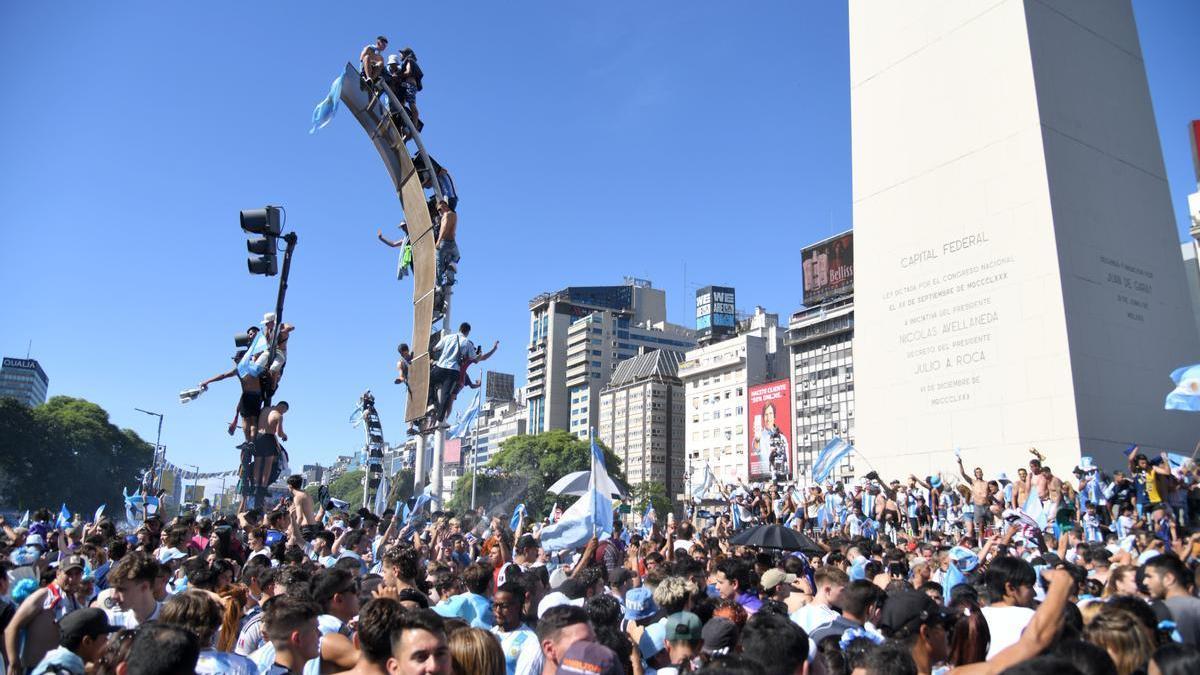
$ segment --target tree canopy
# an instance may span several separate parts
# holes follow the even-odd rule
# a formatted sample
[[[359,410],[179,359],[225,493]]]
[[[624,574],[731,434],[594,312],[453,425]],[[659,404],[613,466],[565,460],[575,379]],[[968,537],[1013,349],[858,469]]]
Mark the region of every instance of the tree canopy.
[[[108,413],[97,404],[81,399],[57,395],[39,407],[29,408],[13,398],[0,398],[0,503],[19,509],[50,507],[56,511],[58,503],[64,503],[73,511],[89,511],[105,503],[110,510],[123,508],[122,487],[135,488],[143,471],[149,468],[153,455],[153,446],[131,430],[118,428],[110,422]]]
[[[476,503],[494,511],[510,513],[517,503],[525,503],[530,517],[539,517],[547,514],[558,497],[547,493],[547,488],[565,474],[590,468],[590,441],[576,436],[565,430],[553,430],[544,433],[511,437],[500,443],[500,449],[478,473],[476,491]],[[456,483],[449,508],[458,511],[469,509],[471,492],[471,472],[466,472]],[[625,479],[621,462],[614,453],[598,442],[604,454],[606,467],[610,476],[620,480]],[[564,497],[559,503],[564,509],[574,501],[575,497]]]

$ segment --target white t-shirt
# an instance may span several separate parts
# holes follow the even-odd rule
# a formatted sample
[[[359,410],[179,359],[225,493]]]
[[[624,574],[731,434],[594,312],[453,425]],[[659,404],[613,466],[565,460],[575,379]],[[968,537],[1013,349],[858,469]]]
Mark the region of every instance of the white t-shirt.
[[[1034,615],[1034,610],[1023,607],[983,607],[982,612],[988,624],[991,640],[986,659],[991,659],[1000,651],[1016,643]]]

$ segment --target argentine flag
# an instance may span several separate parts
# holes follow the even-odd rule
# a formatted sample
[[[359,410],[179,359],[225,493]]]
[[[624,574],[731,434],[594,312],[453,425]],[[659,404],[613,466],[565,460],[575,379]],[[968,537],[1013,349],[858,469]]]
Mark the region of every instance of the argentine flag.
[[[1170,376],[1176,385],[1175,389],[1168,394],[1165,401],[1165,410],[1200,411],[1200,364],[1191,366],[1179,368],[1172,372]]]
[[[447,436],[449,438],[457,438],[462,437],[470,430],[480,411],[481,401],[481,390],[477,390],[475,395],[469,407],[460,414],[456,423],[451,427]]]
[[[559,520],[541,530],[541,546],[548,551],[569,550],[583,547],[593,535],[603,539],[611,536],[613,526],[612,499],[601,486],[607,485],[609,480],[605,466],[603,454],[593,436],[591,444],[591,468],[587,491],[560,516]]]
[[[818,482],[824,482],[832,472],[837,465],[853,451],[853,446],[840,438],[835,437],[820,451],[812,469],[813,478]]]

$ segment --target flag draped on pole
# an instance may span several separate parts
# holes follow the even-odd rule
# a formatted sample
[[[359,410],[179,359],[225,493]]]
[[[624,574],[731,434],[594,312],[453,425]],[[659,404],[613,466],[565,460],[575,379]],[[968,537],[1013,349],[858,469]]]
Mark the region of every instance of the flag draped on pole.
[[[334,117],[340,101],[340,96],[343,80],[343,76],[339,75],[332,83],[329,92],[326,97],[317,104],[314,110],[313,115],[312,126],[309,133],[313,134],[330,123]]]
[[[591,446],[591,467],[587,491],[561,515],[556,522],[541,530],[541,546],[548,551],[567,550],[583,547],[592,536],[602,539],[611,536],[613,528],[613,504],[607,490],[600,487],[608,484],[608,477],[602,452],[593,436]]]
[[[813,478],[818,482],[824,482],[838,464],[854,450],[852,445],[840,438],[834,437],[819,453],[813,465],[812,472]]]
[[[390,490],[390,482],[387,475],[385,474],[381,476],[380,481],[376,490],[373,505],[373,512],[377,515],[381,516],[387,510],[388,504],[387,496]]]
[[[1200,411],[1200,364],[1177,369],[1169,375],[1177,387],[1166,396],[1165,405],[1165,410]]]
[[[477,390],[474,398],[468,408],[459,415],[456,423],[452,425],[447,435],[448,438],[457,438],[462,437],[469,432],[473,423],[478,416],[481,405],[481,390]]]

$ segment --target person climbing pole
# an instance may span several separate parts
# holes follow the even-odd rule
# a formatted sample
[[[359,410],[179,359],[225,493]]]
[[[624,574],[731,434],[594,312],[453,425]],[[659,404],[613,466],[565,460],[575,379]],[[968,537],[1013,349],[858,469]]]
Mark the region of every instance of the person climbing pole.
[[[400,248],[399,260],[397,270],[397,279],[401,280],[411,272],[412,266],[412,248],[408,236],[407,222],[402,221],[399,225],[405,236],[398,240],[390,240],[383,235],[381,229],[377,231],[377,236],[380,241],[391,248]]]
[[[400,52],[401,65],[400,70],[401,85],[403,92],[395,92],[403,98],[403,104],[407,109],[412,122],[418,131],[423,130],[423,123],[420,119],[416,103],[416,94],[423,89],[423,73],[417,62],[416,55],[410,47],[404,47]]]
[[[444,296],[446,290],[455,283],[457,264],[460,260],[460,252],[455,240],[457,227],[457,215],[446,200],[442,199],[437,202],[438,224],[435,240],[435,248],[437,253],[436,282],[442,290]]]
[[[385,36],[379,35],[374,43],[366,45],[362,50],[360,54],[361,75],[365,84],[369,85],[382,75],[384,67],[383,53],[389,43]]]
[[[445,335],[439,341],[433,351],[438,355],[430,370],[430,391],[434,404],[432,415],[432,422],[441,428],[449,428],[445,423],[445,416],[449,409],[455,388],[459,381],[463,359],[475,353],[475,345],[468,339],[471,329],[470,323],[462,322],[457,333]]]

